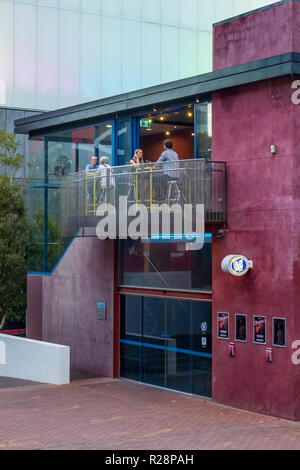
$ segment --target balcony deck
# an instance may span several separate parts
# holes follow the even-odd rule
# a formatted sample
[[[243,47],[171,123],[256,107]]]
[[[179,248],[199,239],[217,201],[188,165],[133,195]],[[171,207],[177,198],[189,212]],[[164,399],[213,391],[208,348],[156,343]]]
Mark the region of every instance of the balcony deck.
[[[203,160],[181,160],[177,162],[169,162],[161,164],[150,164],[116,167],[101,167],[96,170],[77,173],[68,176],[62,186],[61,210],[62,234],[67,237],[80,236],[95,236],[97,223],[102,219],[97,214],[97,210],[100,204],[109,204],[113,207],[118,220],[120,212],[124,212],[124,197],[128,208],[142,206],[147,209],[150,218],[153,212],[163,205],[170,208],[175,205],[183,210],[188,204],[194,211],[198,205],[204,205],[205,223],[219,226],[226,223],[226,164],[222,162],[214,162]]]

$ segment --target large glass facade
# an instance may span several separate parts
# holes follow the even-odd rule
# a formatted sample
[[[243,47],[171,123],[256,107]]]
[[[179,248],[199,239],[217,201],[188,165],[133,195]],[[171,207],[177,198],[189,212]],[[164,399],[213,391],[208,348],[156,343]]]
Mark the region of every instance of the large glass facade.
[[[30,272],[39,272],[48,273],[52,271],[72,239],[61,236],[61,185],[65,178],[71,173],[85,170],[93,155],[106,156],[112,161],[112,122],[107,122],[100,125],[65,131],[50,133],[44,136],[32,138],[30,144],[29,182],[28,193],[29,223],[29,245],[28,268]]]
[[[129,240],[120,242],[120,284],[124,286],[146,288],[155,288],[164,289],[210,291],[212,290],[212,251],[211,236],[207,235],[202,249],[195,251],[188,250],[188,246],[186,243],[170,242],[148,242]]]
[[[145,383],[189,393],[211,397],[212,360],[212,321],[211,304],[207,303],[155,298],[123,296],[121,304],[121,377],[140,381]]]
[[[29,188],[28,195],[30,224],[29,247],[29,271],[40,272],[50,272],[59,260],[70,240],[61,236],[61,184],[69,174],[84,171],[95,154],[99,159],[103,156],[108,157],[111,165],[128,165],[137,145],[143,145],[145,161],[158,158],[162,150],[162,141],[167,137],[174,139],[180,158],[193,158],[193,148],[195,157],[211,158],[211,109],[209,103],[195,104],[195,110],[191,102],[177,109],[169,108],[165,114],[157,111],[156,118],[161,124],[152,123],[150,132],[145,131],[150,142],[144,138],[140,120],[137,116],[102,122],[91,126],[66,130],[59,130],[30,139]],[[203,249],[197,252],[187,251],[185,243],[162,243],[152,244],[127,240],[123,245],[122,256],[121,285],[188,290],[211,290],[211,242],[207,239]],[[182,133],[178,122],[183,119],[185,123],[185,133]],[[161,135],[155,133],[156,127],[164,129]],[[167,130],[167,126],[172,126],[173,134]],[[158,147],[154,145],[156,138]]]

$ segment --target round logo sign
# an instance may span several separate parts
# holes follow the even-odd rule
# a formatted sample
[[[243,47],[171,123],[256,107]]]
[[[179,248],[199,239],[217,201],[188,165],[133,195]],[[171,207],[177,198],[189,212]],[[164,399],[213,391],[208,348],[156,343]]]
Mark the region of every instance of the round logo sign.
[[[222,270],[226,273],[232,274],[234,276],[239,277],[244,275],[248,272],[251,267],[252,269],[252,262],[251,262],[244,256],[234,255],[230,255],[225,258],[222,263]]]
[[[239,274],[243,273],[247,271],[248,265],[245,259],[246,258],[240,257],[236,257],[238,258],[234,258],[231,263],[231,269],[234,273]]]

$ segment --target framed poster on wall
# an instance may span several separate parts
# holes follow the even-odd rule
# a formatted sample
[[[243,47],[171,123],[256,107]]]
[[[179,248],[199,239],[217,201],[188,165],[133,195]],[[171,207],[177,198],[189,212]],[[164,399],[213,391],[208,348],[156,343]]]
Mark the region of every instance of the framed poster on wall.
[[[221,339],[229,340],[229,313],[218,313],[218,338]]]
[[[238,342],[247,342],[247,315],[237,314],[235,316],[235,340]]]
[[[265,345],[266,343],[266,317],[254,316],[253,329],[254,327],[254,343],[257,344],[261,344]]]
[[[282,318],[273,318],[273,346],[277,347],[286,348],[286,319]]]

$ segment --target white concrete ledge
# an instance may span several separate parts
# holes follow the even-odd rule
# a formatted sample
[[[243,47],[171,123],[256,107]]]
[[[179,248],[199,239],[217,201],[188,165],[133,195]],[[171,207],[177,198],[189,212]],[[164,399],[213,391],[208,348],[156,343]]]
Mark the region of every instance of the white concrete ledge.
[[[0,335],[0,376],[58,385],[70,384],[70,347],[64,346],[5,335]]]

